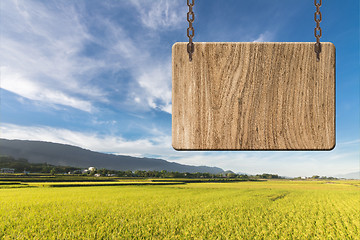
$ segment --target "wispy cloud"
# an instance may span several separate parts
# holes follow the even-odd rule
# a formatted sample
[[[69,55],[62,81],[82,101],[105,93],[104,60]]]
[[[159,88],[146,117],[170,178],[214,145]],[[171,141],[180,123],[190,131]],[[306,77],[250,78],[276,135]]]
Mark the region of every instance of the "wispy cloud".
[[[14,72],[10,69],[6,67],[0,67],[1,75],[1,87],[7,90],[29,99],[43,102],[47,104],[59,104],[72,107],[81,110],[88,112],[92,112],[93,108],[92,104],[88,101],[85,101],[75,97],[70,96],[63,91],[52,88],[46,87],[44,82],[35,82],[30,80],[23,76],[18,72]]]
[[[142,37],[139,37],[139,33],[133,32],[134,37],[130,37],[128,32],[118,23],[108,19],[98,18],[96,21],[102,28],[106,34],[105,39],[96,40],[98,44],[102,45],[107,50],[107,54],[103,56],[107,62],[110,62],[113,68],[120,68],[127,71],[130,75],[132,84],[128,84],[126,104],[137,109],[155,109],[171,113],[171,57],[170,46],[168,52],[155,57],[158,53],[152,52],[162,48],[163,43],[158,41],[158,37],[146,32],[141,32]],[[156,7],[159,3],[140,5],[138,0],[135,5],[139,7],[138,11],[144,12],[151,11],[152,7]],[[171,11],[175,11],[177,4],[171,4],[174,5]],[[145,35],[150,37],[145,41],[143,39]],[[150,32],[155,31],[154,29],[149,29]],[[160,32],[164,29],[155,30]]]
[[[89,112],[93,109],[93,100],[100,101],[106,101],[105,92],[91,82],[90,75],[105,65],[103,61],[89,58],[79,55],[84,42],[90,38],[72,7],[65,5],[57,4],[58,9],[46,7],[42,2],[24,1],[4,1],[1,6],[2,20],[2,35],[1,54],[2,62],[1,75],[1,87],[7,90],[27,98],[48,103],[65,105]]]
[[[145,32],[134,31],[130,33],[122,27],[123,23],[103,15],[90,15],[75,4],[61,2],[20,1],[5,1],[1,6],[3,28],[1,50],[2,65],[1,72],[1,87],[28,99],[39,101],[45,104],[60,104],[88,112],[93,112],[97,103],[106,103],[117,102],[118,90],[127,86],[127,90],[121,90],[128,96],[122,96],[121,101],[132,108],[141,109],[157,109],[171,113],[171,67],[170,52],[155,58],[152,51],[162,44],[158,40],[158,35],[149,34],[144,42]],[[135,8],[141,16],[141,24],[147,28],[149,32],[162,31],[168,29],[176,28],[180,21],[179,14],[179,4],[175,1],[161,1],[153,3],[146,1],[131,1],[131,5],[124,3],[123,8]],[[132,79],[126,79],[126,85],[115,78],[100,78],[102,74],[109,72],[113,74],[119,71],[127,71]],[[93,56],[86,53],[88,46],[96,45],[100,47],[100,54]],[[101,34],[90,30],[95,27],[101,30]]]
[[[274,34],[268,31],[264,31],[266,32],[260,34],[255,40],[252,41],[254,42],[268,42],[272,41]]]
[[[360,139],[356,139],[356,140],[347,141],[341,142],[340,141],[339,145],[354,145],[355,144],[360,145]]]
[[[152,68],[147,68],[135,77],[136,78],[141,88],[146,91],[147,94],[145,95],[139,91],[135,92],[135,97],[140,98],[138,99],[144,98],[148,105],[153,108],[157,108],[163,111],[167,112],[171,114],[171,67],[169,63],[167,64],[164,63],[162,66],[155,66]],[[160,105],[157,104],[157,101],[160,101]]]
[[[154,30],[162,31],[165,30],[177,28],[179,27],[185,15],[186,9],[186,5],[181,2],[182,1],[166,0],[151,1],[145,0],[131,0],[130,2],[135,6],[140,16],[141,21],[143,25]]]

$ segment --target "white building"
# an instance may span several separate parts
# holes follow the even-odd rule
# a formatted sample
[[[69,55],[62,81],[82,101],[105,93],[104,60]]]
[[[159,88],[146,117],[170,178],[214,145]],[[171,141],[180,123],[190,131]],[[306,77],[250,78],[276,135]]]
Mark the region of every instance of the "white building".
[[[0,173],[15,173],[15,169],[11,168],[1,168],[0,171]]]
[[[87,169],[91,172],[96,171],[96,168],[94,167],[90,167]]]

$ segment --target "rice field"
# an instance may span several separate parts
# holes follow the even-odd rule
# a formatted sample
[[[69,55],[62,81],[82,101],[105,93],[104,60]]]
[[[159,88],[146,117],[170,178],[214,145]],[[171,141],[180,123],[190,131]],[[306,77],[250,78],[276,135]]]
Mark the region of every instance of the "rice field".
[[[190,183],[178,185],[137,185],[85,186],[9,188],[0,188],[0,239],[360,239],[360,181],[283,181],[213,183]]]

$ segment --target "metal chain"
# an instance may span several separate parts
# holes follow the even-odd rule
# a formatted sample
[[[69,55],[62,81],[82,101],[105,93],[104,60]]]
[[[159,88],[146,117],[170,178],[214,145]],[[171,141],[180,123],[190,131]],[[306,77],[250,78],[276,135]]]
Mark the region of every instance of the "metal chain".
[[[194,29],[192,25],[195,19],[195,15],[192,8],[194,7],[195,1],[196,0],[190,0],[192,1],[187,0],[187,4],[189,7],[189,11],[187,14],[187,21],[189,22],[189,26],[187,29],[187,35],[189,38],[189,42],[187,45],[187,51],[189,54],[189,60],[192,61],[192,55],[194,52],[194,44],[192,40],[195,34],[195,33]]]
[[[314,30],[314,34],[316,39],[315,48],[315,52],[317,56],[317,61],[321,60],[320,59],[321,47],[320,39],[322,35],[322,30],[320,26],[320,22],[322,21],[322,15],[320,11],[320,8],[322,4],[322,0],[319,1],[319,2],[316,0],[314,0],[314,3],[316,7],[316,11],[314,14],[314,19],[316,23],[316,27]]]

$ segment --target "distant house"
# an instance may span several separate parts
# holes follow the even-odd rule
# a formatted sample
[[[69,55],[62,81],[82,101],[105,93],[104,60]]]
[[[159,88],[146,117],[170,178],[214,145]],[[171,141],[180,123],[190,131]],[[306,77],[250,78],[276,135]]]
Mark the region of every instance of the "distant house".
[[[100,177],[102,175],[98,173],[97,173],[93,175],[96,177]]]
[[[11,168],[1,168],[0,171],[0,173],[15,173],[15,169]]]
[[[87,169],[91,172],[96,171],[96,168],[94,167],[90,167]]]

